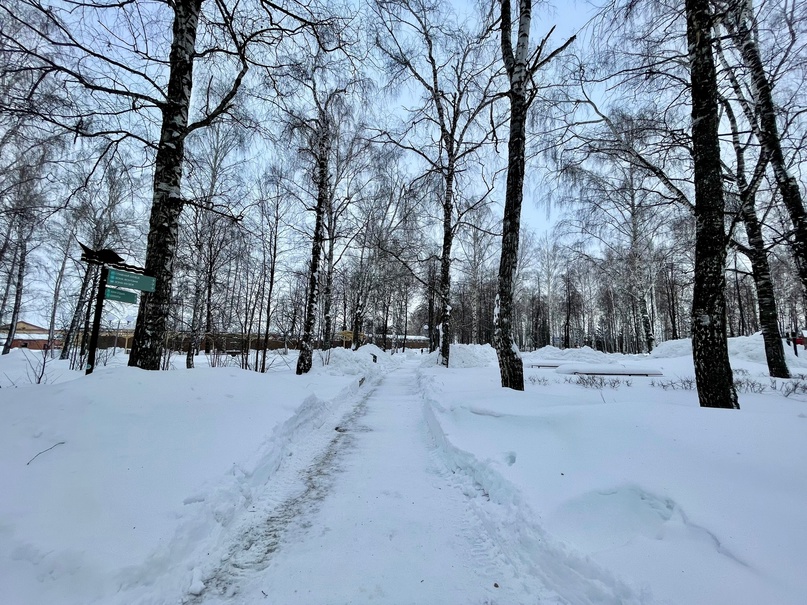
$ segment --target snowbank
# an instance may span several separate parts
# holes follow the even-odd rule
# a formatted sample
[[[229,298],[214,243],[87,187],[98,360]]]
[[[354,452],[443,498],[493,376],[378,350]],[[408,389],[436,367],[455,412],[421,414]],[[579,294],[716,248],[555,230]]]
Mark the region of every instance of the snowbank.
[[[498,364],[496,352],[492,346],[488,345],[452,345],[450,353],[450,367],[455,368],[477,368],[493,366]]]
[[[326,352],[314,351],[314,365],[312,371],[316,374],[318,373],[337,376],[342,375],[357,375],[369,377],[378,376],[395,368],[403,361],[404,357],[399,354],[393,355],[372,344],[365,344],[355,351],[344,348],[333,348]]]
[[[83,375],[83,371],[70,370],[70,364],[69,360],[62,361],[46,352],[16,348],[10,350],[9,354],[0,356],[0,388],[21,388],[43,384],[53,384],[73,380]],[[128,357],[124,355],[122,349],[118,349],[115,357],[102,350],[98,365],[104,368],[119,367],[126,364]],[[57,358],[59,352],[55,351]]]
[[[737,360],[749,361],[767,366],[762,335],[758,334],[753,336],[741,337],[737,337],[728,339],[730,356],[732,361]],[[799,351],[799,356],[795,355],[792,345],[788,345],[783,343],[787,363],[792,373],[796,373],[800,372],[802,368],[807,368],[807,351],[802,346],[798,347]]]
[[[472,368],[493,366],[498,364],[495,348],[489,345],[472,345],[452,344],[450,348],[450,355],[449,366],[452,368]],[[435,351],[420,355],[421,359],[420,364],[423,368],[438,365],[439,351]]]
[[[617,364],[613,363],[603,364],[579,363],[565,363],[556,367],[555,372],[559,374],[581,374],[604,375],[637,376],[637,375],[652,376],[659,376],[663,375],[659,368],[647,365],[631,364]]]
[[[0,501],[0,602],[17,605],[113,603],[136,603],[139,587],[166,583],[166,595],[198,590],[199,564],[209,558],[219,536],[247,513],[266,481],[287,460],[304,459],[305,448],[332,437],[333,427],[360,387],[356,375],[313,373],[299,378],[290,370],[265,375],[231,368],[202,368],[189,371],[150,372],[120,367],[100,369],[91,376],[56,384],[0,391],[0,481],[4,494]]]
[[[750,361],[757,364],[767,365],[763,341],[761,333],[750,336],[728,338],[728,344],[732,365],[739,361]],[[662,358],[691,357],[692,353],[692,343],[690,338],[667,341],[658,344],[651,354],[652,357]],[[799,368],[807,368],[807,350],[799,346],[799,356],[795,355],[792,347],[783,342],[786,359],[789,367],[797,372]]]
[[[669,340],[657,344],[651,353],[651,357],[664,358],[691,357],[692,353],[692,343],[690,338],[684,338],[686,339]]]
[[[587,346],[579,348],[566,349],[562,349],[552,346],[546,346],[531,352],[522,353],[522,357],[526,365],[532,362],[540,362],[540,360],[560,360],[568,362],[585,362],[601,364],[606,363],[614,363],[614,357],[593,349]]]
[[[447,372],[437,368],[421,368],[420,386],[428,425],[446,464],[488,496],[499,511],[490,522],[520,544],[547,585],[569,586],[563,571],[573,570],[590,593],[565,595],[583,602],[629,602],[633,599],[662,603],[756,605],[763,603],[801,605],[807,592],[807,579],[802,568],[807,555],[807,525],[803,508],[807,493],[807,397],[769,391],[763,394],[740,394],[741,411],[699,409],[695,391],[659,388],[659,378],[634,377],[600,390],[570,384],[542,369],[545,381],[528,384],[524,393],[499,389],[495,368]],[[667,376],[692,376],[692,361],[687,342],[659,346],[658,359]],[[749,368],[751,375],[764,374],[762,342],[760,337],[732,341],[732,364]],[[604,353],[550,350],[542,354],[551,359],[585,357],[602,364]],[[625,361],[625,356],[612,356],[608,361]]]

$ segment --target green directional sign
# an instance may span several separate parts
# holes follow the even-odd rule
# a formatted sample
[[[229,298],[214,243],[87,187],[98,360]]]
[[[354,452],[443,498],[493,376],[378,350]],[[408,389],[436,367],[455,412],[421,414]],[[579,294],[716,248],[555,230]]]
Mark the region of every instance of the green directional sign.
[[[117,269],[109,269],[107,284],[123,288],[134,289],[149,292],[154,292],[156,284],[156,278]]]
[[[137,297],[136,293],[108,287],[105,290],[105,299],[109,300],[135,304],[137,303]]]

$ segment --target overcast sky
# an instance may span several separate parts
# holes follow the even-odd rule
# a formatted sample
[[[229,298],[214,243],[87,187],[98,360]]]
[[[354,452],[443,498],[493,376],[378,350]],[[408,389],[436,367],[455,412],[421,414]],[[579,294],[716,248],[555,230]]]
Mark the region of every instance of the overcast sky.
[[[591,3],[583,0],[558,0],[551,2],[534,3],[533,22],[533,35],[537,40],[544,35],[555,25],[556,29],[550,41],[554,41],[552,47],[556,47],[572,36],[577,34],[591,18],[594,12],[594,8]],[[549,209],[540,203],[545,197],[538,178],[525,183],[523,208],[522,213],[522,224],[529,227],[539,235],[549,231],[557,219],[559,214],[556,209]]]

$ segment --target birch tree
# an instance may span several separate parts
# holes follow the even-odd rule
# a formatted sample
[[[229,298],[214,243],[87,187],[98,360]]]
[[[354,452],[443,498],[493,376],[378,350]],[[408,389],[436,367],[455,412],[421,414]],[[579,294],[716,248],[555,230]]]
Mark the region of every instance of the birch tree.
[[[730,364],[726,336],[725,285],[725,268],[727,241],[724,224],[724,198],[720,152],[717,75],[713,53],[713,35],[714,16],[709,0],[686,0],[687,37],[689,49],[692,107],[692,137],[694,168],[696,233],[695,274],[692,314],[692,334],[695,375],[701,407],[710,407],[735,409],[739,407]]]
[[[784,205],[791,221],[793,233],[790,244],[804,293],[807,296],[807,216],[800,184],[790,168],[783,149],[781,129],[778,123],[777,110],[773,92],[774,81],[765,65],[759,45],[760,37],[752,0],[733,0],[720,4],[724,11],[720,22],[740,56],[749,75],[752,97],[746,106],[750,114],[750,123],[756,134],[768,159]],[[783,19],[789,32],[789,39],[785,50],[788,55],[798,43],[796,3],[783,7]],[[779,66],[784,62],[781,56]]]
[[[460,186],[459,176],[490,137],[490,127],[481,120],[493,100],[493,62],[488,52],[488,32],[471,33],[468,25],[452,18],[442,5],[425,0],[377,0],[374,6],[381,29],[375,40],[394,82],[414,82],[422,104],[410,112],[410,125],[404,132],[395,134],[383,132],[382,139],[412,153],[422,161],[428,171],[441,179],[439,203],[442,241],[440,252],[439,295],[440,364],[448,366],[452,339],[451,262],[457,227],[463,215],[486,197],[482,195],[468,205],[459,203],[463,196]]]
[[[302,337],[296,371],[297,375],[306,373],[312,368],[312,357],[314,342],[314,330],[320,296],[320,272],[323,248],[326,232],[326,212],[333,202],[333,151],[337,129],[334,110],[347,92],[347,88],[336,86],[321,92],[317,78],[313,76],[304,82],[311,93],[312,113],[308,114],[290,111],[290,125],[293,131],[298,132],[302,139],[301,152],[309,158],[309,177],[313,185],[314,203],[310,209],[314,212],[314,223],[311,241],[311,252],[308,273],[308,287],[302,327]]]
[[[29,70],[42,75],[28,93],[10,101],[9,107],[20,113],[34,113],[38,119],[75,135],[105,140],[107,152],[126,142],[139,142],[154,154],[153,192],[145,266],[146,272],[156,277],[156,291],[142,295],[129,364],[146,369],[159,370],[170,306],[173,275],[172,263],[177,247],[178,219],[184,204],[181,190],[185,141],[190,133],[207,126],[229,111],[248,69],[247,46],[259,33],[255,31],[237,31],[237,17],[224,2],[211,2],[209,14],[202,11],[203,0],[180,0],[170,3],[83,3],[61,7],[43,4],[36,0],[20,0],[2,5],[2,16],[21,30],[21,35],[7,35],[5,28],[0,35],[6,45],[29,58]],[[227,75],[218,78],[208,69],[208,86],[195,109],[196,119],[191,119],[194,66],[208,67],[214,61]],[[42,82],[58,81],[63,99],[58,111],[40,113],[35,102]],[[171,31],[167,45],[155,40],[153,27],[165,27]],[[196,45],[201,23],[203,36],[201,47]],[[112,21],[122,25],[113,29],[106,26]],[[159,132],[152,128],[152,121],[159,122]]]
[[[14,296],[11,305],[7,337],[2,348],[2,355],[8,354],[15,336],[16,325],[20,318],[30,261],[30,253],[39,244],[32,238],[42,225],[42,212],[45,197],[42,185],[45,181],[42,177],[41,170],[44,164],[44,156],[40,157],[31,162],[23,161],[15,169],[17,176],[15,185],[7,192],[11,202],[5,210],[9,215],[6,249],[10,245],[12,249],[11,262],[6,268],[7,273],[5,289],[0,306],[0,317],[4,312],[10,290],[13,286]]]
[[[500,257],[498,291],[494,323],[494,343],[499,363],[502,387],[524,391],[523,363],[513,336],[513,295],[518,258],[521,211],[526,160],[526,131],[528,111],[538,93],[536,78],[538,72],[563,51],[574,41],[572,37],[550,52],[547,45],[554,28],[534,47],[530,42],[532,13],[532,0],[519,0],[515,23],[513,19],[514,15],[510,0],[500,0],[500,12],[501,56],[506,71],[508,86],[506,93],[509,103],[509,128],[505,203],[502,227],[502,251]]]
[[[244,138],[238,124],[219,122],[190,139],[187,162],[191,169],[187,183],[187,197],[193,201],[187,221],[185,238],[188,242],[187,259],[191,296],[190,301],[191,311],[189,344],[186,359],[186,368],[194,367],[194,356],[199,346],[203,328],[212,333],[212,302],[216,273],[221,264],[226,238],[224,232],[230,222],[227,214],[235,215],[238,210],[242,189],[237,175],[245,168],[235,157],[244,146]]]
[[[749,178],[746,157],[747,144],[743,142],[737,119],[729,101],[723,100],[723,108],[731,127],[732,145],[735,156],[735,180],[738,210],[744,225],[748,246],[743,246],[735,242],[735,246],[743,252],[751,262],[752,274],[756,291],[760,322],[769,373],[772,377],[789,378],[790,374],[786,363],[779,326],[778,312],[762,225],[757,215],[756,204],[757,192],[767,165],[768,155],[764,153],[760,155]]]

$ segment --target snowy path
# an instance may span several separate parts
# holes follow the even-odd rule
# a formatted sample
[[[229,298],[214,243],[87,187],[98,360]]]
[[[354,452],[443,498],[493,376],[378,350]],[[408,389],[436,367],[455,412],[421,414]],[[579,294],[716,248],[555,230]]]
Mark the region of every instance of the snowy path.
[[[441,463],[422,417],[423,401],[417,396],[415,368],[410,362],[388,376],[346,416],[330,444],[304,473],[306,489],[281,503],[257,525],[245,533],[246,543],[234,549],[213,577],[204,579],[207,588],[196,602],[205,603],[464,603],[517,603],[534,602],[528,596],[493,539],[486,534],[464,495]]]
[[[528,387],[524,393],[500,389],[496,353],[490,346],[452,346],[452,369],[435,366],[435,355],[387,355],[372,345],[356,352],[336,348],[304,378],[287,369],[265,374],[225,367],[148,373],[120,364],[79,379],[58,359],[49,368],[48,384],[0,391],[0,605],[339,605],[347,603],[458,605],[489,602],[501,605],[804,604],[807,482],[807,400],[795,381],[773,383],[766,374],[763,343],[757,336],[732,339],[732,365],[747,384],[773,385],[763,393],[743,392],[741,412],[700,409],[693,391],[663,388],[643,377],[617,388],[591,389],[564,380],[553,370],[527,368]],[[662,344],[653,359],[670,378],[692,375],[691,342],[684,340]],[[524,357],[528,365],[550,359],[576,363],[624,363],[630,358],[584,350],[547,350]],[[20,349],[0,359],[0,375],[25,376],[28,360]],[[807,361],[790,353],[791,369],[806,371]]]

